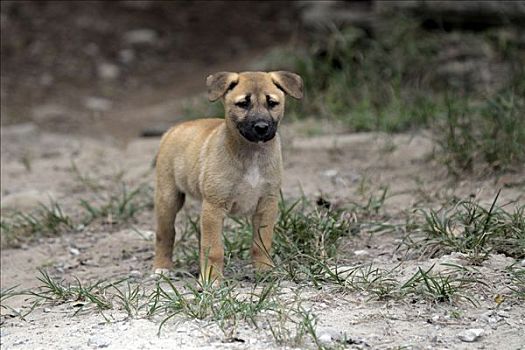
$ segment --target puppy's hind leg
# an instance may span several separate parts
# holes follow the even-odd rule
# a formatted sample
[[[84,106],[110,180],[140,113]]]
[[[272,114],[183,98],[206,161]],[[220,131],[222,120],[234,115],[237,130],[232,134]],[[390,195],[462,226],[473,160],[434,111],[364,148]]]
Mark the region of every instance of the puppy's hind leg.
[[[155,209],[157,224],[155,249],[154,268],[154,273],[159,274],[167,273],[172,266],[172,258],[175,235],[175,230],[174,226],[176,215],[183,205],[185,198],[185,194],[176,190],[171,186],[166,187],[162,185],[162,181],[158,181],[155,197]]]

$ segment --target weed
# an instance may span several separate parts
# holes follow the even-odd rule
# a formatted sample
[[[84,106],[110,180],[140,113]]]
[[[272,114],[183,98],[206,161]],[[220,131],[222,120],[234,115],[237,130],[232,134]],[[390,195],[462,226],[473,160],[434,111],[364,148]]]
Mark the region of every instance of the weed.
[[[525,91],[520,95],[514,90],[508,90],[500,93],[491,98],[483,106],[473,107],[465,100],[459,100],[447,99],[447,112],[444,119],[436,124],[436,140],[439,147],[438,157],[447,167],[450,172],[455,175],[460,175],[465,171],[471,172],[477,168],[500,171],[509,170],[517,167],[525,161],[525,120],[523,116],[525,109]]]
[[[521,299],[525,299],[525,268],[516,266],[516,263],[506,268],[507,272],[510,276],[510,284],[509,288],[513,291],[516,296]]]
[[[118,287],[121,281],[118,282],[110,284],[110,288],[114,291],[113,297],[112,299],[116,301],[121,308],[125,310],[129,317],[138,316],[140,311],[147,307],[147,302],[144,302],[146,295],[145,289],[141,285],[137,283],[133,285],[133,284],[128,281],[127,280],[123,290]]]
[[[499,191],[488,210],[473,200],[463,200],[452,206],[445,206],[437,211],[424,209],[417,210],[425,220],[421,223],[411,223],[410,231],[415,231],[423,235],[422,239],[417,242],[410,238],[404,243],[410,248],[419,249],[423,255],[433,257],[453,252],[467,253],[472,262],[479,263],[484,260],[491,252],[500,253],[517,258],[525,258],[525,207],[517,206],[513,212],[509,212],[496,204],[499,195]],[[408,236],[414,236],[413,232]]]
[[[274,243],[275,255],[290,256],[309,256],[321,259],[326,259],[335,256],[340,239],[349,234],[349,225],[343,211],[334,209],[321,210],[315,207],[309,207],[304,198],[302,198],[288,205],[285,201],[280,201],[280,213],[279,218],[275,227],[275,238]]]
[[[112,304],[105,295],[105,291],[109,285],[105,285],[102,281],[87,285],[83,285],[79,279],[76,279],[77,285],[66,284],[64,281],[58,281],[54,279],[44,270],[39,270],[40,274],[37,278],[42,284],[37,290],[36,292],[30,292],[33,296],[50,301],[59,302],[63,302],[72,301],[76,302],[79,307],[76,313],[83,311],[86,305],[95,307],[98,310],[104,310],[112,308]]]
[[[397,284],[395,279],[392,277],[393,273],[397,266],[390,270],[383,270],[373,266],[372,263],[355,269],[350,272],[344,283],[345,288],[358,291],[363,291],[375,296],[379,299],[384,299],[392,296]]]
[[[84,220],[84,224],[89,224],[94,221],[99,219],[103,219],[105,223],[112,224],[124,222],[131,220],[144,209],[153,209],[153,202],[151,192],[151,187],[146,185],[140,185],[129,190],[125,183],[121,183],[118,192],[108,195],[101,204],[92,204],[86,200],[80,200],[81,207],[86,210],[88,215]]]
[[[65,213],[57,202],[53,202],[49,205],[39,204],[39,206],[33,213],[24,213],[19,211],[15,212],[6,218],[2,218],[0,225],[2,234],[2,244],[11,246],[32,240],[38,237],[56,235],[68,230],[70,230],[74,227],[72,219]]]
[[[462,292],[475,285],[484,284],[481,280],[472,276],[472,272],[461,266],[446,264],[441,264],[453,269],[441,272],[433,272],[435,265],[425,270],[419,267],[416,273],[405,282],[400,288],[404,295],[419,295],[437,302],[451,302],[456,298],[464,299],[477,306],[477,302],[468,294]]]
[[[158,282],[151,298],[153,307],[149,307],[152,313],[162,312],[168,315],[159,324],[159,332],[167,321],[176,315],[181,315],[196,319],[209,319],[216,322],[227,338],[232,338],[239,320],[248,321],[257,326],[256,316],[265,311],[274,309],[277,302],[275,298],[277,284],[269,284],[263,287],[260,292],[256,292],[257,286],[253,287],[251,291],[239,292],[239,286],[235,283],[224,283],[220,286],[206,285],[202,286],[202,290],[190,284],[186,284],[183,288],[177,288],[169,278],[163,278],[164,286]]]

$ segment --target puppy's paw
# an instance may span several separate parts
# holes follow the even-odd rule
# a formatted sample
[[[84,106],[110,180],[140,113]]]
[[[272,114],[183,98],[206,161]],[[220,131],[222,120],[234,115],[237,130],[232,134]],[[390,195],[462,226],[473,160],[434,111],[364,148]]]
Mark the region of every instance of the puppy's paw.
[[[253,261],[253,265],[255,269],[255,271],[259,273],[263,273],[269,271],[271,271],[274,267],[274,266],[273,262],[269,259],[263,259],[259,260],[255,260]]]
[[[170,273],[170,269],[164,268],[157,268],[154,270],[154,274],[159,275],[168,275]]]
[[[158,279],[162,278],[162,276],[169,278],[171,277],[172,273],[170,270],[171,269],[163,268],[156,268],[155,267],[154,272],[150,277],[154,279]]]

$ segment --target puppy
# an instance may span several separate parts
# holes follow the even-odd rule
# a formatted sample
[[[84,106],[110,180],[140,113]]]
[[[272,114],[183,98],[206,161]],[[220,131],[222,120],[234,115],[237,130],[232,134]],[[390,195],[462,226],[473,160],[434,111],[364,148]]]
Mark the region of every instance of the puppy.
[[[300,100],[303,95],[303,83],[301,77],[296,74],[284,71],[270,72],[246,72],[240,73],[220,72],[207,77],[208,96],[210,101],[222,99],[225,110],[225,119],[203,119],[185,122],[171,128],[162,137],[156,163],[156,179],[155,208],[157,224],[154,266],[155,274],[167,273],[172,266],[172,256],[175,234],[174,223],[177,213],[184,204],[185,196],[189,195],[202,201],[200,220],[200,277],[202,282],[217,281],[222,277],[224,254],[222,239],[223,221],[227,215],[251,215],[253,229],[253,239],[251,251],[253,264],[257,271],[270,269],[273,265],[269,253],[271,249],[273,230],[278,214],[278,204],[282,173],[282,160],[280,140],[277,130],[284,113],[285,94]]]

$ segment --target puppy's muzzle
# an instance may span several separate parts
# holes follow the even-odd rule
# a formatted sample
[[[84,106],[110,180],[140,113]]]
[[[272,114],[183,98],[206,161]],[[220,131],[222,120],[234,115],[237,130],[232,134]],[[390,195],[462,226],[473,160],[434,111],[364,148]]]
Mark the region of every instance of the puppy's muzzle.
[[[253,120],[247,120],[242,122],[238,124],[239,131],[244,138],[251,142],[266,142],[274,138],[277,130],[277,122],[272,119],[257,119]]]

